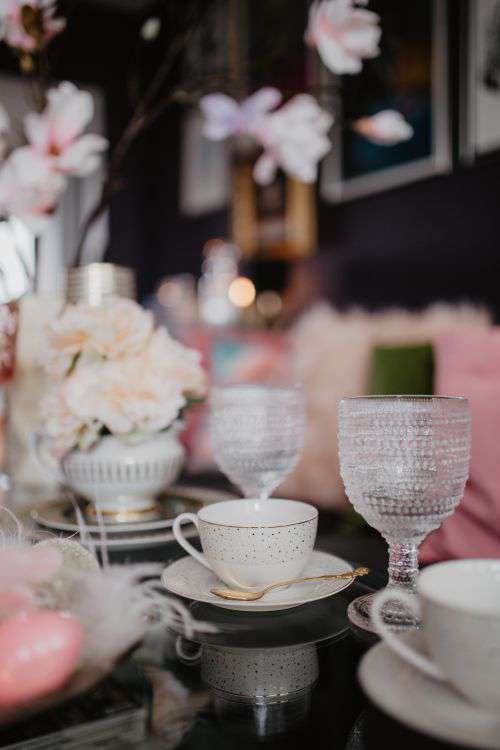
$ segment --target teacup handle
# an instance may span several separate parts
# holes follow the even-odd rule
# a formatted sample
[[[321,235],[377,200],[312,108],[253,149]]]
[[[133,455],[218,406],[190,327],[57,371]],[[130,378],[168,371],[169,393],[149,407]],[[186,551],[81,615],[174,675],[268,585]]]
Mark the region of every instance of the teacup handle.
[[[376,631],[389,647],[393,651],[401,658],[415,667],[431,678],[441,681],[447,680],[439,667],[430,659],[419,653],[400,639],[383,620],[382,611],[385,604],[389,601],[397,601],[409,608],[416,617],[420,618],[420,609],[417,597],[405,591],[388,588],[376,593],[371,608],[370,614],[372,622]]]
[[[41,470],[53,480],[64,484],[65,480],[64,475],[54,462],[50,462],[43,450],[43,437],[36,431],[29,434],[28,442],[30,453]]]
[[[202,553],[195,549],[184,537],[182,533],[181,526],[182,522],[191,522],[199,529],[197,514],[189,513],[183,513],[175,518],[173,525],[173,533],[176,540],[185,551],[203,565],[209,569],[211,569],[211,567]]]

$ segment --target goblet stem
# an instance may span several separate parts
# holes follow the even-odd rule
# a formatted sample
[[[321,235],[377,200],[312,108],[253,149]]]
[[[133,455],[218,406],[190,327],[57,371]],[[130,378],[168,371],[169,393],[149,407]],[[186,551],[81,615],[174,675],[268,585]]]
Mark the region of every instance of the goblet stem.
[[[388,538],[389,550],[389,562],[388,569],[389,579],[388,586],[394,586],[403,587],[414,593],[416,590],[416,581],[418,574],[418,545],[413,542],[397,542]]]

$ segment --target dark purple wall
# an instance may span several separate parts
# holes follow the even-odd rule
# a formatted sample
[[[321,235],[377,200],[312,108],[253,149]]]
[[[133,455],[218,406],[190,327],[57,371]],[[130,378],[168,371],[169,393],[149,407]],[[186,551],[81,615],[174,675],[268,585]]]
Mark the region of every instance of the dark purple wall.
[[[339,206],[322,206],[320,212],[320,243],[325,256],[321,264],[329,275],[331,295],[339,305],[360,304],[372,308],[395,304],[416,308],[437,300],[470,300],[488,304],[500,315],[500,163],[458,171],[452,175],[436,177],[398,189]]]

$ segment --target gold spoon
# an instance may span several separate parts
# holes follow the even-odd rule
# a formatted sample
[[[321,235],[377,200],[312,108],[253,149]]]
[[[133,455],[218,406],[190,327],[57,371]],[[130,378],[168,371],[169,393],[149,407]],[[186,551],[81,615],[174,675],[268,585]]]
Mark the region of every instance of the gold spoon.
[[[351,571],[343,573],[288,580],[272,584],[259,591],[247,592],[229,589],[223,589],[215,588],[211,589],[211,593],[222,598],[227,600],[246,601],[252,601],[259,600],[270,591],[277,588],[294,584],[308,582],[324,580],[351,579],[366,575],[371,571],[366,567],[360,567]]]

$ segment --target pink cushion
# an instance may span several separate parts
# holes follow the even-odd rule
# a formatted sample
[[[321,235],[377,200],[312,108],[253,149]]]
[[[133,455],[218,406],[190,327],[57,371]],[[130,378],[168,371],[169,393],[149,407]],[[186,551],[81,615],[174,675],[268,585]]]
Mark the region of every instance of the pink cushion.
[[[441,395],[461,395],[469,398],[472,420],[472,443],[470,475],[462,502],[453,515],[445,521],[441,527],[430,535],[421,547],[421,560],[425,563],[458,558],[491,557],[500,558],[500,327],[484,331],[467,331],[445,335],[435,341],[436,371],[435,393]]]

